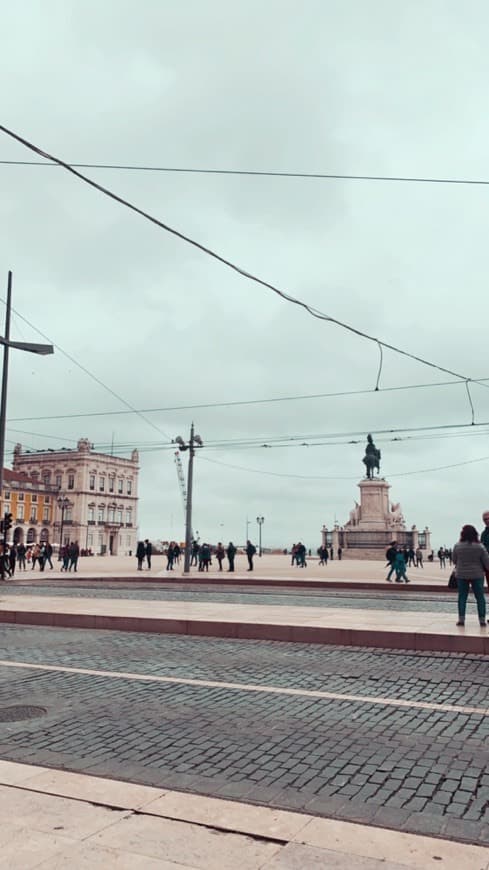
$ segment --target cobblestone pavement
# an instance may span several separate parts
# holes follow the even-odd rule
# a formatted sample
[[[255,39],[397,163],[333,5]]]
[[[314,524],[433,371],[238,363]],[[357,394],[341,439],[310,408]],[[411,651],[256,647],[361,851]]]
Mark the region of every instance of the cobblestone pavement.
[[[30,584],[20,585],[5,584],[2,588],[8,594],[50,595],[63,597],[141,600],[156,600],[245,604],[265,604],[271,606],[296,606],[352,608],[391,610],[399,612],[425,612],[429,610],[442,613],[456,613],[456,596],[452,593],[412,593],[403,591],[400,595],[387,587],[385,593],[353,590],[337,591],[322,590],[284,591],[278,592],[272,589],[248,592],[237,589],[201,588],[189,586],[141,588],[115,588],[109,585],[83,585],[79,581],[67,586]],[[477,614],[475,600],[471,594],[468,601],[468,613]]]
[[[125,673],[126,677],[13,668],[0,663],[0,708],[19,704],[40,705],[48,711],[41,718],[15,723],[0,723],[0,756],[5,759],[61,767],[155,785],[303,810],[314,813],[489,844],[489,657],[419,653],[157,635],[1,626],[0,631],[0,660]],[[334,692],[349,698],[319,698],[306,695],[307,690]],[[145,682],[134,674],[172,677],[176,682]],[[441,705],[436,710],[413,706],[421,701]],[[188,685],[187,679],[213,681],[213,685]],[[250,690],[250,685],[279,689],[275,692]],[[392,699],[393,705],[386,706],[381,699]],[[283,693],[295,688],[295,696]]]

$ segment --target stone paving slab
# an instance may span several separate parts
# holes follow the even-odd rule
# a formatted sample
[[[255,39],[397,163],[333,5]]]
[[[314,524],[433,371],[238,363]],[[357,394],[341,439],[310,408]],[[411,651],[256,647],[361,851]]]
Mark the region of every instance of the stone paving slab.
[[[103,800],[103,777],[123,779],[166,793],[155,798],[164,802],[170,789],[212,796],[218,803],[211,809],[222,812],[220,801],[232,798],[278,811],[292,811],[443,837],[489,846],[489,691],[487,681],[488,658],[451,654],[433,654],[162,635],[98,632],[89,637],[83,631],[2,626],[0,630],[0,712],[14,703],[44,706],[46,714],[29,721],[0,723],[0,745],[3,758],[96,775],[93,794]],[[36,770],[36,781],[49,787],[49,774]],[[120,797],[112,792],[113,805],[120,808]],[[180,812],[172,797],[171,814]],[[146,791],[133,800],[146,801]],[[66,780],[57,786],[67,792]]]
[[[474,617],[462,628],[456,628],[456,617],[434,611],[416,612],[386,612],[381,610],[345,609],[317,607],[250,605],[212,602],[87,598],[29,595],[5,595],[1,599],[0,622],[17,624],[180,634],[311,643],[383,647],[387,648],[489,654],[489,639],[487,627],[482,629]]]
[[[60,771],[32,769],[29,765],[15,765],[0,761],[0,818],[2,822],[0,838],[3,865],[15,870],[34,868],[81,870],[114,869],[143,870],[220,870],[224,867],[238,866],[242,870],[301,870],[305,867],[338,870],[424,870],[440,866],[447,870],[469,867],[473,870],[488,870],[489,852],[487,848],[314,817],[310,815],[257,808],[242,802],[219,800],[172,791],[161,792],[152,800],[149,794],[141,803],[141,788],[128,783],[83,776]],[[111,804],[102,801],[102,795],[116,795],[120,810],[114,813]]]
[[[260,586],[266,583],[280,587],[315,588],[383,588],[385,584],[386,570],[384,561],[347,560],[334,560],[326,566],[320,566],[316,557],[309,557],[306,570],[290,564],[290,555],[276,554],[264,554],[262,558],[255,558],[255,570],[248,573],[246,557],[241,553],[237,559],[236,573],[231,574],[227,571],[219,572],[214,561],[209,572],[199,572],[194,566],[188,575],[183,575],[183,560],[171,571],[166,571],[166,557],[154,555],[151,570],[145,564],[143,572],[137,571],[135,557],[112,556],[80,558],[77,573],[63,573],[57,560],[53,561],[54,569],[17,571],[13,582],[21,583],[26,579],[37,582],[83,578],[84,580],[139,583],[158,583],[163,585],[177,581],[202,585],[212,582],[225,586],[238,583],[244,587]],[[424,568],[408,568],[412,587],[436,590],[446,588],[448,577],[451,569],[449,565],[441,570],[438,564],[425,562]]]

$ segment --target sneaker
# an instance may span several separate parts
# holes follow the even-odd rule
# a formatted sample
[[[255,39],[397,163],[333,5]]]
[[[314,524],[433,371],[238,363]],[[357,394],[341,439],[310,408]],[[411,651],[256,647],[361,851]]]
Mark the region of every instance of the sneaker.
[[[408,583],[410,582],[409,579],[406,579],[405,582]]]
[[[388,577],[387,579],[386,577],[386,582],[392,582],[392,579]]]
[[[487,624],[486,620],[480,620],[480,626],[482,627],[486,627],[487,625]]]
[[[463,627],[465,623],[464,622],[459,620],[456,624],[458,626],[459,626]]]

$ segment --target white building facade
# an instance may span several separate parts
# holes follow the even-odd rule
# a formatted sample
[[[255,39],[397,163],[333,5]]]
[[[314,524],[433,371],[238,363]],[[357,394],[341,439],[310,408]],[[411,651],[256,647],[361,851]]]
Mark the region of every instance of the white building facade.
[[[81,550],[90,551],[95,554],[123,555],[136,552],[138,520],[138,496],[139,455],[137,450],[133,450],[129,459],[96,452],[88,439],[80,438],[75,449],[63,448],[59,450],[24,451],[19,443],[14,448],[13,469],[56,489],[57,494],[54,526],[53,543],[62,545],[76,540]]]

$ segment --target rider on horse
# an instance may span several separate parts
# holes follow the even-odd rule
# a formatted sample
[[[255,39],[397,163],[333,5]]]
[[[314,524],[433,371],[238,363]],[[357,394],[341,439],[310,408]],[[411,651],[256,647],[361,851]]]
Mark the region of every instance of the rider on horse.
[[[362,460],[366,467],[368,478],[374,478],[374,469],[375,467],[379,473],[381,453],[374,445],[372,435],[368,433],[367,442],[364,459]]]

